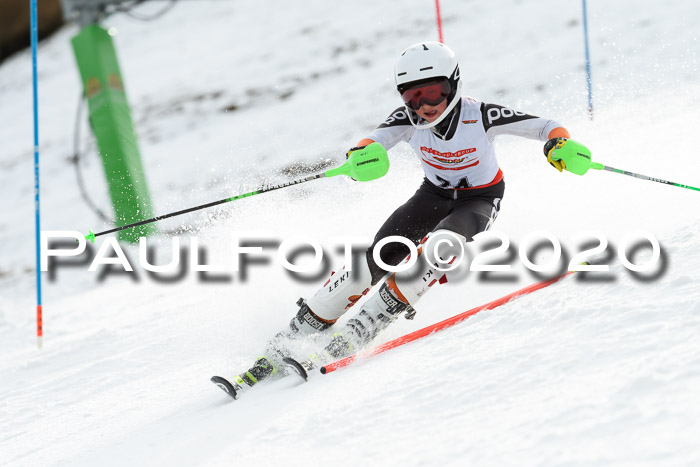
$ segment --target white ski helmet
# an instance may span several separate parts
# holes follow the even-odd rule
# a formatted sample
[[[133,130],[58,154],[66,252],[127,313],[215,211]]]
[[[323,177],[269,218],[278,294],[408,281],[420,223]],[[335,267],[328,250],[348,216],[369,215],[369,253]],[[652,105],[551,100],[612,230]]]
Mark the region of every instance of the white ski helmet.
[[[453,51],[449,47],[439,42],[429,41],[415,44],[407,48],[398,59],[395,66],[395,77],[397,89],[401,95],[408,89],[433,82],[446,81],[449,86],[447,93],[448,104],[442,115],[432,122],[419,124],[419,117],[409,105],[405,105],[411,124],[418,129],[425,129],[432,128],[443,120],[455,107],[461,98],[461,82],[458,61]]]

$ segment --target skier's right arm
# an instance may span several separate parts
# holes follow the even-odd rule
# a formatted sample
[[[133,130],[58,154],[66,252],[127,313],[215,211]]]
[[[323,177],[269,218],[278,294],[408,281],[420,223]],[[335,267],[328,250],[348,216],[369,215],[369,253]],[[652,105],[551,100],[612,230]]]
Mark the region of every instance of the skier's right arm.
[[[388,118],[381,124],[366,138],[359,142],[357,146],[365,146],[374,142],[378,142],[388,150],[400,142],[409,140],[413,134],[414,128],[411,124],[406,113],[406,109],[402,106],[394,110]]]
[[[347,159],[353,151],[361,149],[374,142],[378,142],[388,150],[390,149],[401,141],[408,141],[412,135],[413,127],[409,120],[404,107],[400,107],[393,111],[391,115],[371,133],[368,137],[361,140],[345,154]]]

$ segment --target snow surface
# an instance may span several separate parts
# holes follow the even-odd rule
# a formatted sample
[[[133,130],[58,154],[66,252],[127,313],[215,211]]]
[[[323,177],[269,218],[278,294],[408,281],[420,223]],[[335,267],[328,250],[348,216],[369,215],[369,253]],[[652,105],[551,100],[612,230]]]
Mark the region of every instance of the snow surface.
[[[613,255],[607,281],[582,281],[575,277],[491,311],[481,312],[459,326],[299,386],[291,379],[265,386],[233,403],[207,380],[213,374],[232,375],[244,369],[294,313],[296,297],[313,293],[322,279],[299,284],[278,268],[254,266],[246,282],[203,283],[193,273],[172,284],[157,283],[136,266],[139,275],[109,275],[101,282],[86,266],[60,269],[53,283],[44,275],[44,349],[37,350],[35,341],[34,224],[30,54],[24,51],[0,65],[0,464],[5,465],[218,465],[243,464],[424,465],[700,465],[700,193],[600,171],[580,176],[556,173],[543,161],[540,142],[513,138],[498,139],[499,160],[509,184],[496,227],[517,244],[530,232],[547,229],[574,253],[573,235],[593,230],[609,238],[613,254],[626,233],[644,229],[659,238],[667,266],[651,280],[636,280]],[[311,2],[182,2],[156,22],[142,23],[117,14],[104,23],[117,29],[116,43],[157,214],[245,192],[267,182],[287,181],[316,168],[341,163],[344,153],[401,103],[392,86],[393,60],[407,45],[436,37],[433,2]],[[499,2],[443,2],[445,40],[459,55],[466,94],[561,121],[603,164],[695,186],[700,185],[696,137],[700,103],[698,28],[700,4],[694,0],[588,2],[596,120],[587,120],[580,2],[506,0]],[[362,184],[339,178],[317,181],[162,223],[163,230],[186,227],[182,242],[197,235],[212,264],[227,256],[233,232],[262,232],[284,239],[311,232],[332,249],[332,237],[371,237],[390,212],[414,192],[422,177],[418,161],[406,145],[393,149],[391,171],[383,180]],[[70,161],[80,85],[69,41],[78,28],[69,25],[39,46],[42,230],[108,229],[81,199]],[[379,337],[380,343],[499,297],[536,279],[519,268],[515,281],[479,282],[474,275],[426,295],[413,322],[401,320]],[[93,201],[105,210],[109,201],[100,164],[83,121],[84,172]],[[152,241],[167,261],[171,238],[162,235]],[[155,3],[138,8],[144,15],[163,6]],[[137,263],[138,249],[129,246],[126,253]]]

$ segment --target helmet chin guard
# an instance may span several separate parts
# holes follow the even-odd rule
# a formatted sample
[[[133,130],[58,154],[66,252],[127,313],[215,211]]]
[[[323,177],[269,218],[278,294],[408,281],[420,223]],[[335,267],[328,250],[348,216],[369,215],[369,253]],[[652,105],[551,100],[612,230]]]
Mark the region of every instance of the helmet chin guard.
[[[434,122],[421,123],[422,119],[411,109],[406,105],[405,107],[411,124],[418,129],[427,129],[435,127],[452,111],[461,99],[461,82],[458,62],[454,53],[450,48],[439,42],[429,41],[412,45],[403,52],[397,61],[395,67],[395,79],[398,91],[410,87],[411,83],[437,78],[444,78],[448,80],[451,89],[446,109]]]

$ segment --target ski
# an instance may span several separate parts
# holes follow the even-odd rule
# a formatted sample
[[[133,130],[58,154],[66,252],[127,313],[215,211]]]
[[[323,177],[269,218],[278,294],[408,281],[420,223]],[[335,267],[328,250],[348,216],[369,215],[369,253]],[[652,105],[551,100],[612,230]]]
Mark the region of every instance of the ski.
[[[234,400],[238,400],[243,393],[247,392],[260,382],[251,380],[249,372],[247,372],[237,376],[231,381],[221,376],[211,376],[210,381],[222,390]],[[313,370],[317,370],[318,366],[312,359],[300,361],[298,361],[290,357],[285,357],[283,360],[284,366],[277,369],[275,377],[264,380],[268,381],[272,380],[277,381],[286,377],[292,374],[297,374],[304,382],[308,381]]]
[[[320,354],[310,354],[307,360],[297,360],[286,355],[283,351],[277,350],[277,359],[281,358],[282,362],[277,368],[268,357],[259,357],[249,370],[236,376],[232,381],[220,376],[213,376],[210,380],[233,399],[237,400],[242,393],[249,390],[260,382],[282,379],[293,372],[299,375],[304,381],[308,380],[313,371],[321,367],[323,362],[327,362],[335,358],[339,358],[349,353],[351,346],[341,334],[335,333],[329,343]],[[324,359],[319,355],[326,355]]]
[[[286,357],[282,360],[286,365],[301,377],[304,381],[308,381],[309,377],[309,373],[317,367],[312,360],[308,360],[300,362],[290,357]]]
[[[240,392],[242,392],[242,387],[237,384],[235,385],[233,384],[225,378],[220,376],[212,376],[210,381],[223,390],[224,392],[235,400],[239,398]]]
[[[325,355],[325,363],[341,357],[348,355],[352,349],[352,345],[339,333],[334,333],[329,343],[325,346],[320,354],[310,354],[308,360],[297,360],[288,356],[283,358],[283,363],[287,365],[291,371],[295,372],[306,382],[314,370],[321,368],[321,372],[324,367],[321,355]]]
[[[261,381],[266,380],[274,375],[282,376],[286,376],[287,372],[283,370],[279,374],[275,367],[270,362],[266,357],[259,357],[253,366],[249,370],[234,377],[233,382],[221,376],[211,376],[210,381],[221,389],[236,401],[242,393],[246,392]]]

